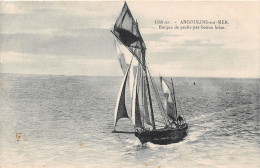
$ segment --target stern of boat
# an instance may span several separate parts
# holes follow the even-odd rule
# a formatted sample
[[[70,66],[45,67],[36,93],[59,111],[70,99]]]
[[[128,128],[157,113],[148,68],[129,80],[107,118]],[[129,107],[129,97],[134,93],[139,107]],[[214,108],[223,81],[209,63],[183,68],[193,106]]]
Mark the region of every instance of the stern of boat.
[[[187,135],[188,125],[187,123],[183,123],[181,127],[177,128],[167,128],[149,131],[147,130],[141,131],[137,131],[136,130],[135,135],[141,142],[141,143],[145,143],[150,142],[156,144],[165,145],[173,143],[176,143],[182,140]]]

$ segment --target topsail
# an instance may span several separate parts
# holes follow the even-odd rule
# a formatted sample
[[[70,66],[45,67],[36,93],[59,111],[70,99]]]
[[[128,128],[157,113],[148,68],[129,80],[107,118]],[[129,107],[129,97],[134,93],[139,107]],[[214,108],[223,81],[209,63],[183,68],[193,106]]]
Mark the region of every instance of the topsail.
[[[113,32],[116,37],[130,50],[139,61],[141,61],[141,57],[143,53],[144,55],[144,51],[146,48],[145,44],[139,30],[137,22],[134,19],[126,3],[125,3],[123,8],[114,26]]]

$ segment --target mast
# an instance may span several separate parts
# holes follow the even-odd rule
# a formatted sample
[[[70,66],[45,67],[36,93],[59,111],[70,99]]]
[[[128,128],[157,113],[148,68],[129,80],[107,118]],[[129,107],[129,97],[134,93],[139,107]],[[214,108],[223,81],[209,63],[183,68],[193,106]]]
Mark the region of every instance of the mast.
[[[175,108],[176,116],[177,118],[177,107],[176,103],[175,94],[173,82],[172,77],[171,79],[172,83],[173,95]]]
[[[142,127],[143,125],[142,124],[140,112],[140,109],[138,97],[138,84],[140,81],[138,79],[139,73],[139,69],[136,71],[138,71],[136,75],[135,80],[133,91],[132,102],[132,121],[135,127],[143,128]]]
[[[152,103],[150,91],[149,84],[147,76],[147,72],[145,70],[146,75],[145,79],[146,77],[146,79],[148,94],[149,99],[151,114],[151,116],[153,129],[156,129],[155,124],[154,116]]]
[[[141,116],[142,120],[142,125],[144,128],[145,118],[144,103],[144,93],[143,78],[143,73],[141,67],[138,68],[140,68],[140,72],[141,86],[141,90],[142,102],[143,112]]]
[[[147,100],[148,102],[147,98],[148,99],[147,95],[147,91],[146,86],[147,88],[145,77],[145,73],[144,73],[142,68],[143,77],[142,76],[143,86],[142,84],[143,88],[143,104],[144,110],[143,108],[144,112],[144,120],[146,124],[152,125],[152,124],[148,108],[148,104]],[[139,67],[141,68],[143,67]]]
[[[149,100],[150,108],[151,112],[151,116],[153,129],[156,129],[154,115],[152,103],[151,94],[149,84],[147,75],[146,66],[142,66],[143,69],[145,73],[145,76],[147,88]],[[142,53],[142,60],[144,64],[145,65],[146,65],[145,60],[145,50],[143,50]]]
[[[151,112],[152,126],[154,130],[156,129],[154,116],[152,102],[150,90],[149,85],[147,74],[146,68],[145,53],[146,48],[142,47],[144,46],[142,45],[140,45],[141,50],[142,54],[141,53],[142,64],[142,68],[145,73],[145,77],[147,85],[148,94],[150,107]],[[142,44],[143,42],[143,40],[141,36],[139,36],[139,42]],[[137,21],[136,22],[136,26],[139,34],[140,34]]]

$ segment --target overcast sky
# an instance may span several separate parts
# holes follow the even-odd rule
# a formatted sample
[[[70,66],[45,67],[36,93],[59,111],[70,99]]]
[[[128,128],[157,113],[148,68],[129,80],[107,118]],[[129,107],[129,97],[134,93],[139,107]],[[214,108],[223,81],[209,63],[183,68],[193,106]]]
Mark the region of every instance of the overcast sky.
[[[260,7],[259,2],[129,2],[128,5],[134,17],[138,21],[140,30],[147,47],[147,60],[152,73],[156,75],[206,77],[260,77]],[[0,69],[2,73],[50,74],[71,75],[83,75],[116,76],[122,75],[115,50],[113,37],[110,31],[125,2],[1,2],[0,13],[1,62]],[[179,22],[186,19],[206,19],[210,20],[227,19],[229,23],[224,30],[159,30],[157,25],[153,24],[155,19],[167,20],[171,22]]]

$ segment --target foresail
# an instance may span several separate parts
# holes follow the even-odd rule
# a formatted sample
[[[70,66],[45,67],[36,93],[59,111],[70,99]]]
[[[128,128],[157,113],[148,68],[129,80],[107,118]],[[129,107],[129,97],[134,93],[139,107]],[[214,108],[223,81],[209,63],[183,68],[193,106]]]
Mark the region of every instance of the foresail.
[[[164,97],[164,107],[167,113],[168,117],[172,119],[174,121],[178,120],[177,119],[176,115],[177,115],[176,109],[175,102],[172,96],[172,93],[168,86],[162,77],[160,77],[161,86],[163,91]]]
[[[129,118],[128,114],[127,113],[125,102],[125,91],[127,78],[129,70],[129,68],[128,68],[125,75],[121,85],[117,100],[116,106],[114,114],[114,129],[115,129],[117,121],[121,118]]]

